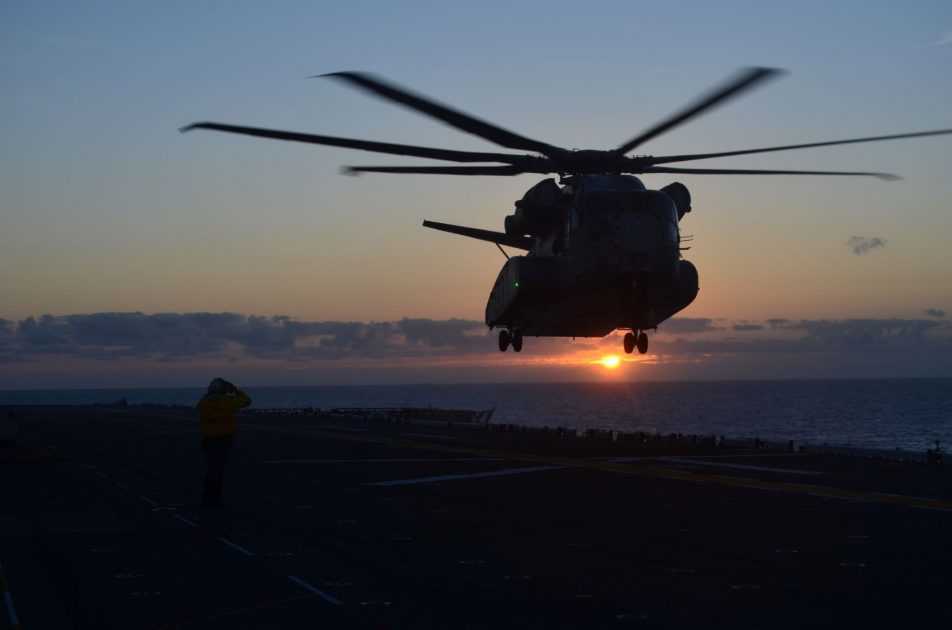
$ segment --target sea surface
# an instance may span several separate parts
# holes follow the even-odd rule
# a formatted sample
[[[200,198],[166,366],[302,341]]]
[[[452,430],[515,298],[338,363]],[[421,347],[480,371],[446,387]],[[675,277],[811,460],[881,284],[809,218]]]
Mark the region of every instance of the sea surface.
[[[939,438],[945,448],[952,446],[952,379],[886,379],[878,380],[825,380],[682,382],[498,384],[374,386],[244,387],[257,408],[408,407],[434,407],[480,410],[494,408],[493,422],[537,426],[728,436],[884,448],[927,449]],[[130,404],[194,405],[203,393],[203,388],[165,388],[155,389],[0,390],[0,406],[111,404],[123,398]]]

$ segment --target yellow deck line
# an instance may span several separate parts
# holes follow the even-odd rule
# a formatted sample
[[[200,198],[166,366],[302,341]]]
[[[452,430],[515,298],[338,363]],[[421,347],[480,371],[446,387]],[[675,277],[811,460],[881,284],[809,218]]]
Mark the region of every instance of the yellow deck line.
[[[314,437],[405,446],[425,450],[472,455],[607,471],[625,474],[633,474],[700,483],[706,483],[760,490],[776,491],[838,499],[952,512],[952,501],[924,497],[910,496],[844,489],[835,487],[764,480],[704,473],[699,473],[632,465],[553,456],[546,456],[515,451],[504,451],[472,447],[437,444],[398,437],[364,434],[344,434],[305,429],[293,429],[248,423],[241,423],[246,427]]]

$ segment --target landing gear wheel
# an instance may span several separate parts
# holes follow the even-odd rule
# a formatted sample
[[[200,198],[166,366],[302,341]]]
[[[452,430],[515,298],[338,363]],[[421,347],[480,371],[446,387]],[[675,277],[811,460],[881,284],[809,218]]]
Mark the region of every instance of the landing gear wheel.
[[[625,352],[628,354],[632,353],[634,349],[636,344],[636,340],[635,336],[633,332],[629,332],[625,334],[623,342]]]
[[[637,342],[637,347],[640,354],[645,354],[648,349],[648,337],[646,333],[642,332],[638,335]]]
[[[501,330],[498,337],[498,346],[500,351],[504,352],[508,349],[511,339],[510,333],[506,330]]]
[[[523,344],[523,337],[522,333],[518,331],[514,331],[511,337],[511,341],[512,347],[514,352],[521,352]]]

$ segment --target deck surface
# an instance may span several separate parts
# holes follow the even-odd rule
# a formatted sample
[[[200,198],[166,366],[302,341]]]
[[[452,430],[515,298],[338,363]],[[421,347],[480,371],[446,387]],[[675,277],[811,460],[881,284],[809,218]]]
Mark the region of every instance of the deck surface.
[[[18,445],[0,449],[0,562],[6,583],[0,627],[43,628],[735,628],[952,627],[952,467],[944,466],[517,433],[269,415],[243,415],[226,476],[226,507],[209,511],[198,506],[203,462],[194,413],[159,407],[20,408]]]

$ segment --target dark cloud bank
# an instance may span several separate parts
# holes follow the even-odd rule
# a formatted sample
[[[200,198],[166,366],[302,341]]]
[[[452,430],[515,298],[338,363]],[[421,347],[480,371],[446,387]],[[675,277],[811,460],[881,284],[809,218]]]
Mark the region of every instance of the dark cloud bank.
[[[673,354],[684,355],[796,355],[825,355],[836,354],[844,356],[887,355],[891,353],[897,356],[926,355],[941,357],[952,366],[952,325],[943,321],[920,319],[847,319],[843,320],[767,320],[768,327],[750,323],[734,324],[730,330],[747,335],[767,330],[769,334],[750,338],[742,336],[695,339],[684,337],[660,341],[657,345]]]
[[[164,360],[177,360],[195,357],[229,358],[241,355],[262,358],[305,359],[330,359],[359,356],[368,357],[405,356],[479,350],[486,347],[486,329],[482,323],[455,319],[446,320],[406,319],[394,322],[342,322],[338,321],[304,322],[281,316],[268,317],[230,313],[163,313],[150,315],[137,313],[103,313],[32,317],[15,322],[0,319],[0,356],[27,358],[44,355],[66,355],[79,358],[112,359],[127,357],[151,357]]]
[[[269,317],[228,313],[182,313],[146,314],[136,312],[29,317],[18,321],[0,320],[0,362],[24,362],[61,356],[77,359],[112,360],[131,357],[163,361],[182,361],[195,358],[231,359],[259,358],[301,361],[365,358],[457,356],[496,353],[495,337],[482,322],[458,319],[406,319],[390,322],[305,322],[282,316]],[[664,323],[652,337],[652,350],[661,354],[686,356],[777,353],[782,354],[897,352],[939,354],[952,360],[952,326],[934,309],[928,309],[929,319],[767,320],[718,323],[710,318],[675,318]],[[621,349],[615,337],[590,341],[580,347],[571,347],[561,340],[533,339],[529,347],[540,353],[560,353],[588,347]]]

